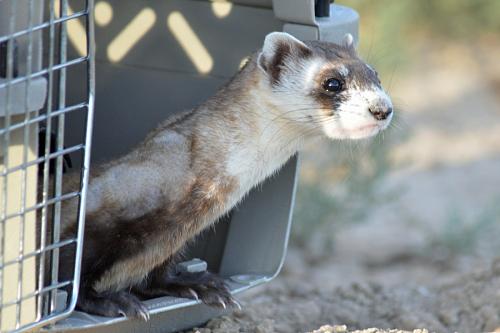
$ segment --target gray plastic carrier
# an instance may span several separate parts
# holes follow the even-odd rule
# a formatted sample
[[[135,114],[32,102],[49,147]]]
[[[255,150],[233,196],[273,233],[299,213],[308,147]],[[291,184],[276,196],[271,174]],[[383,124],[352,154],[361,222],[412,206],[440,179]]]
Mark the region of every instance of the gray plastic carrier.
[[[161,121],[174,113],[194,107],[208,98],[237,71],[244,58],[260,48],[266,34],[272,31],[287,31],[302,39],[319,39],[339,42],[347,31],[357,38],[358,16],[352,9],[332,4],[330,17],[316,18],[314,14],[314,0],[250,0],[228,3],[187,0],[175,0],[167,1],[107,0],[105,5],[96,2],[96,100],[92,158],[94,162],[104,161],[125,153]],[[249,196],[212,230],[208,230],[194,242],[188,253],[190,258],[199,258],[207,263],[208,269],[225,277],[234,294],[267,282],[277,275],[283,263],[290,231],[297,177],[298,157],[294,156],[279,173],[251,192]],[[224,310],[208,307],[193,300],[165,297],[146,301],[152,318],[147,322],[122,318],[106,318],[75,311],[71,316],[44,329],[55,332],[172,332],[203,324],[211,318],[223,314]],[[77,141],[81,138],[81,120],[76,117],[67,121],[66,133],[68,142]],[[138,39],[133,31],[126,38],[120,34],[138,22],[142,22],[141,34]],[[182,43],[201,44],[203,48],[195,53]],[[194,34],[199,42],[181,39]],[[183,25],[184,30],[176,32],[172,25]]]

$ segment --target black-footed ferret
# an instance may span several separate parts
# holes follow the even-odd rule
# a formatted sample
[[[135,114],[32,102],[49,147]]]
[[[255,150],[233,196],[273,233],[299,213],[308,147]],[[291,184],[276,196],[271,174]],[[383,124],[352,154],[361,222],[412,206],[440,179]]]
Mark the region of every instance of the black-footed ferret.
[[[171,295],[199,299],[207,304],[224,307],[235,303],[222,279],[211,273],[175,273],[176,255],[188,241],[215,222],[232,208],[254,187],[276,171],[309,140],[324,136],[334,139],[358,139],[372,136],[387,127],[392,117],[392,104],[374,70],[357,57],[350,35],[346,36],[343,45],[314,41],[302,42],[286,33],[273,32],[266,36],[262,49],[254,54],[236,76],[213,97],[195,109],[168,119],[152,132],[139,146],[123,157],[97,168],[89,180],[81,279],[77,308],[87,312],[107,316],[119,315],[148,317],[148,313],[138,297]],[[61,252],[61,273],[72,274],[73,252]],[[74,235],[76,228],[75,221],[63,218],[63,239]],[[76,204],[65,204],[62,217],[76,216]]]

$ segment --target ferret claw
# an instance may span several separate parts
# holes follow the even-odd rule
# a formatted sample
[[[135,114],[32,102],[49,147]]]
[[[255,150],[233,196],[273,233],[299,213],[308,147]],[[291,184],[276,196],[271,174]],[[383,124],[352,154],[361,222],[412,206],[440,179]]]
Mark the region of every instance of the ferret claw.
[[[146,311],[141,311],[140,310],[139,315],[145,322],[149,321],[150,317],[149,313],[146,309]]]
[[[242,308],[242,307],[240,303],[236,300],[232,298],[229,299],[231,303],[237,307],[239,311],[240,310],[241,312]]]
[[[192,295],[194,299],[198,301],[199,299],[199,297],[195,290],[191,289],[193,288],[188,288],[188,292]]]
[[[149,311],[146,306],[145,307],[142,303],[138,312],[139,316],[145,321],[149,321],[150,317]]]
[[[220,303],[223,308],[224,309],[228,308],[227,307],[225,303],[221,297],[217,295],[217,298],[219,305]]]

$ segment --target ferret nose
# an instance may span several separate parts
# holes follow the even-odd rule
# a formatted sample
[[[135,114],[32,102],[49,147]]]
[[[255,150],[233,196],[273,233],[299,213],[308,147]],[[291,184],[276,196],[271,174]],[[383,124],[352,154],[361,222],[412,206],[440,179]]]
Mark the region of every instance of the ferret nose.
[[[378,104],[369,108],[369,112],[373,115],[376,120],[384,120],[388,118],[389,116],[393,111],[392,107],[387,105],[382,105]]]

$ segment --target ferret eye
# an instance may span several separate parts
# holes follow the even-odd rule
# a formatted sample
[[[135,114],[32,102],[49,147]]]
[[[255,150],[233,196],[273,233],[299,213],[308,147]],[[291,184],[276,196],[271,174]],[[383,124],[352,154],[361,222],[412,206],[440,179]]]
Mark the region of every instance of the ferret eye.
[[[329,78],[331,79],[327,79],[323,84],[323,88],[328,92],[338,92],[342,90],[343,89],[343,85],[341,81],[337,79],[333,78]]]

